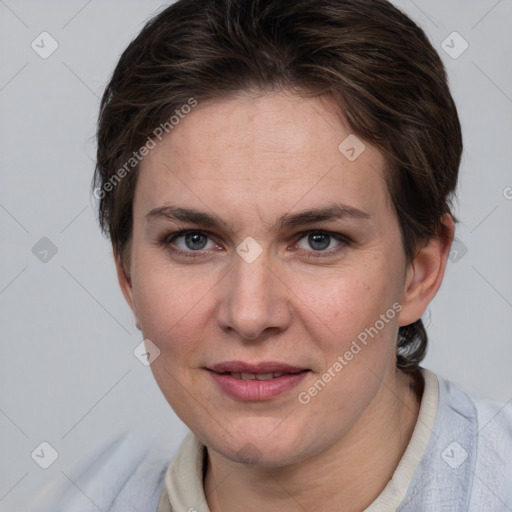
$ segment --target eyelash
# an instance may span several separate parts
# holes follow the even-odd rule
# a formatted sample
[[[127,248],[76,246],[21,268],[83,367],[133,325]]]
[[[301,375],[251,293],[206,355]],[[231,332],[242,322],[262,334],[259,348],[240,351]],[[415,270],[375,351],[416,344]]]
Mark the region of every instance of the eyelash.
[[[309,230],[297,234],[295,244],[308,235],[313,234],[322,234],[332,237],[341,243],[338,247],[325,251],[307,251],[306,257],[311,258],[319,258],[332,256],[343,250],[346,246],[350,246],[353,242],[347,237],[340,234],[322,230]],[[180,256],[191,258],[204,257],[204,253],[202,250],[194,251],[183,251],[178,249],[170,248],[170,246],[174,240],[189,233],[199,233],[206,236],[211,239],[210,235],[207,231],[197,230],[181,230],[181,231],[169,233],[163,236],[159,242],[162,246],[169,249],[174,253]]]

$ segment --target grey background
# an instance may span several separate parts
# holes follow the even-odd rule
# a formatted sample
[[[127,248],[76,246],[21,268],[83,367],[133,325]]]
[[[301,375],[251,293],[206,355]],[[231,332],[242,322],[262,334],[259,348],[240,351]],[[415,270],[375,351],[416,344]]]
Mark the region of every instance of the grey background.
[[[164,399],[151,374],[132,354],[142,339],[117,284],[109,242],[100,235],[89,187],[93,169],[95,124],[101,92],[123,49],[162,4],[153,0],[29,1],[0,0],[1,61],[0,66],[0,217],[2,240],[0,279],[1,346],[0,381],[0,511],[22,510],[25,499],[49,480],[64,478],[63,472],[77,458],[108,437],[127,429],[157,438],[175,451],[186,431]],[[421,1],[402,0],[394,2],[423,27],[445,62],[463,126],[465,146],[455,213],[461,222],[457,229],[457,255],[453,252],[442,287],[425,316],[431,342],[424,366],[454,381],[471,394],[505,402],[512,399],[511,345],[512,309],[512,187],[511,155],[512,135],[512,0],[437,0]],[[31,453],[44,440],[60,453],[54,464],[44,471],[32,460]],[[43,60],[30,45],[45,30],[60,46],[51,56]],[[43,263],[32,251],[42,237],[48,237],[58,250]],[[450,44],[452,53],[462,48],[450,33],[457,31],[470,46],[459,58],[452,58],[442,47]]]

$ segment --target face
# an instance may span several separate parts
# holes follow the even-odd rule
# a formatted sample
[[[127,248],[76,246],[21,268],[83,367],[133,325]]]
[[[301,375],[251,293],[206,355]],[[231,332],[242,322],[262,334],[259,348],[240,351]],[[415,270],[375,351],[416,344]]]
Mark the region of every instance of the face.
[[[134,219],[129,281],[120,276],[123,289],[143,334],[161,351],[151,367],[161,391],[178,416],[209,447],[230,460],[243,461],[251,445],[263,465],[287,464],[321,452],[348,433],[369,407],[394,367],[398,326],[416,320],[405,318],[410,312],[405,293],[409,280],[399,229],[385,185],[383,157],[373,146],[350,139],[339,147],[351,133],[331,98],[305,99],[287,92],[255,95],[246,94],[199,104],[143,159],[133,206]],[[260,375],[254,380],[239,379],[252,370]],[[233,360],[250,366],[236,366]]]

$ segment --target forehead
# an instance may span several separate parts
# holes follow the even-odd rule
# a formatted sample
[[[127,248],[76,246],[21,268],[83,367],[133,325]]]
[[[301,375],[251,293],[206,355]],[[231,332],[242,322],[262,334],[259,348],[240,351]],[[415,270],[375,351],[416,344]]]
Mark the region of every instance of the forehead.
[[[335,101],[331,97],[307,98],[286,92],[275,93],[257,94],[242,93],[232,97],[200,103],[175,126],[142,161],[137,188],[136,202],[147,210],[180,201],[204,209],[219,211],[229,204],[243,205],[246,211],[252,206],[262,212],[275,212],[280,206],[288,210],[301,201],[301,206],[318,207],[323,202],[341,201],[360,210],[383,208],[388,199],[384,176],[384,159],[378,150],[355,136],[341,114]]]

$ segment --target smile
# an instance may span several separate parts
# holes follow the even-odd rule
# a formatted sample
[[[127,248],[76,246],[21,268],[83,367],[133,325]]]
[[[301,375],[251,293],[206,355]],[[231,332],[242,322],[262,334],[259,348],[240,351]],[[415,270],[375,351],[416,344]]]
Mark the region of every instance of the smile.
[[[246,373],[232,372],[228,374],[236,379],[245,380],[258,380],[262,381],[280,377],[286,374],[284,372],[266,373],[262,373],[258,374]]]
[[[257,373],[231,372],[219,373],[214,371],[208,370],[218,389],[224,394],[232,398],[243,401],[261,401],[270,400],[285,394],[298,385],[306,376],[311,370],[304,370],[293,373],[277,372]]]

